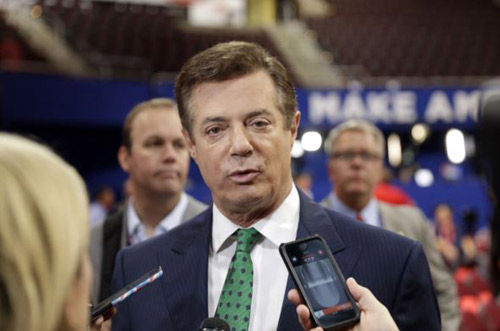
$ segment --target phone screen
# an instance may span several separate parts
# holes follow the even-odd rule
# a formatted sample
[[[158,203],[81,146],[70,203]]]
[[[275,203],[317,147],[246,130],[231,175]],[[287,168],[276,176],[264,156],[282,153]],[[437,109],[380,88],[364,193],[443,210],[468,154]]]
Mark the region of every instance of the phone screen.
[[[311,311],[320,326],[327,327],[348,320],[357,318],[357,309],[354,308],[355,303],[350,298],[347,293],[343,277],[338,274],[337,269],[330,258],[328,249],[320,238],[313,238],[309,240],[287,245],[286,250],[289,259],[295,272],[295,276],[302,285],[302,294],[308,302]]]

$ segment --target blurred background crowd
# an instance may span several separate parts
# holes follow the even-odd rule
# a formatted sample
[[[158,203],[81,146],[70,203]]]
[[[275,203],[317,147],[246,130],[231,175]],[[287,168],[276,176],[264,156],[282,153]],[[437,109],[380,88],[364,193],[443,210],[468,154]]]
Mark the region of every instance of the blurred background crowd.
[[[415,205],[423,210],[436,236],[436,245],[457,283],[463,330],[500,330],[500,309],[496,301],[498,290],[499,261],[492,252],[497,242],[491,234],[495,195],[489,182],[494,172],[489,165],[484,144],[495,144],[494,137],[484,135],[479,123],[482,105],[490,93],[496,93],[500,85],[495,79],[500,73],[500,0],[134,0],[99,1],[95,0],[0,0],[0,129],[24,134],[46,143],[77,169],[86,181],[91,199],[90,224],[98,224],[134,192],[125,174],[120,168],[116,158],[123,121],[129,110],[139,102],[156,97],[174,97],[175,76],[184,62],[198,52],[219,42],[234,40],[253,41],[265,47],[286,65],[297,88],[297,99],[302,116],[299,135],[293,149],[293,167],[296,184],[314,200],[321,201],[332,189],[326,166],[328,160],[323,144],[329,130],[347,119],[359,118],[372,122],[382,130],[387,142],[384,175],[375,192],[377,199],[394,204]],[[212,200],[196,166],[192,161],[186,192],[208,205]]]

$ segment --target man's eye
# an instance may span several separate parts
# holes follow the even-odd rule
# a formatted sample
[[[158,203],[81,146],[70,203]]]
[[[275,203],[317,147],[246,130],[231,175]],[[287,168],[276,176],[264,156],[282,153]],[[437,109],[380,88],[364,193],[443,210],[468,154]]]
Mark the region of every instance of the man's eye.
[[[151,147],[155,147],[163,145],[163,142],[161,140],[155,139],[157,140],[151,140],[146,142],[146,146]]]
[[[252,122],[251,125],[255,127],[260,128],[266,127],[266,126],[270,124],[266,121],[262,120],[256,120]]]
[[[221,128],[219,127],[212,127],[208,129],[206,130],[208,131],[206,131],[208,135],[215,135],[221,132]]]
[[[185,149],[186,146],[185,143],[181,142],[175,142],[174,145],[175,148],[181,150],[181,149]]]

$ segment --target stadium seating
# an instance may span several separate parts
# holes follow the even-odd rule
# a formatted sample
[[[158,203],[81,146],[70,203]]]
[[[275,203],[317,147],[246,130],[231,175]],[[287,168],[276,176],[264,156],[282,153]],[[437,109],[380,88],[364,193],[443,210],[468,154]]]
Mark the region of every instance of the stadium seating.
[[[162,6],[128,3],[94,2],[79,0],[45,0],[39,2],[43,9],[44,16],[47,22],[51,22],[57,33],[57,22],[65,28],[59,32],[77,52],[90,58],[92,54],[98,54],[104,59],[104,63],[115,69],[128,66],[134,63],[145,72],[146,77],[157,72],[178,72],[185,61],[193,55],[215,43],[232,40],[243,40],[257,42],[283,59],[263,29],[246,29],[198,28],[188,27],[185,23],[187,14],[186,8],[177,6]]]
[[[342,65],[361,65],[370,76],[490,76],[500,74],[500,63],[498,59],[500,55],[500,8],[488,0],[471,1],[467,0],[382,0],[378,1],[362,0],[329,0],[333,10],[331,16],[322,18],[311,18],[307,20],[311,28],[317,32],[320,43],[333,53],[335,63]]]

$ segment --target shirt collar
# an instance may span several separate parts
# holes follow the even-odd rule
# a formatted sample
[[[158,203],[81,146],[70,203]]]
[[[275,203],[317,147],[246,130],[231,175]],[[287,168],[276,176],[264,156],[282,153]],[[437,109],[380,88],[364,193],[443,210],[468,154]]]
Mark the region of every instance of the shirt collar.
[[[365,207],[360,213],[363,220],[366,224],[377,226],[381,225],[380,217],[378,209],[378,205],[376,199],[372,197],[369,202]],[[332,209],[344,215],[348,216],[352,218],[356,218],[357,212],[346,205],[334,194],[332,192],[329,196],[329,204]]]
[[[278,208],[270,215],[258,221],[252,225],[260,233],[277,247],[282,243],[294,240],[296,236],[299,221],[300,201],[299,195],[296,187],[292,184],[292,189],[286,198]],[[242,227],[235,224],[222,214],[214,203],[213,210],[212,243],[213,252],[217,252],[229,246],[232,242],[227,240],[234,232]]]
[[[179,201],[172,211],[164,217],[157,227],[159,227],[164,230],[167,231],[180,224],[183,216],[187,208],[188,202],[188,198],[186,193],[182,191],[181,196]],[[139,228],[143,226],[141,221],[133,205],[133,198],[130,198],[127,207],[127,227],[129,235],[133,235],[139,231]]]
[[[136,233],[141,225],[141,222],[134,207],[133,206],[133,202],[134,202],[133,198],[130,198],[127,205],[127,224],[128,234],[132,235]]]

